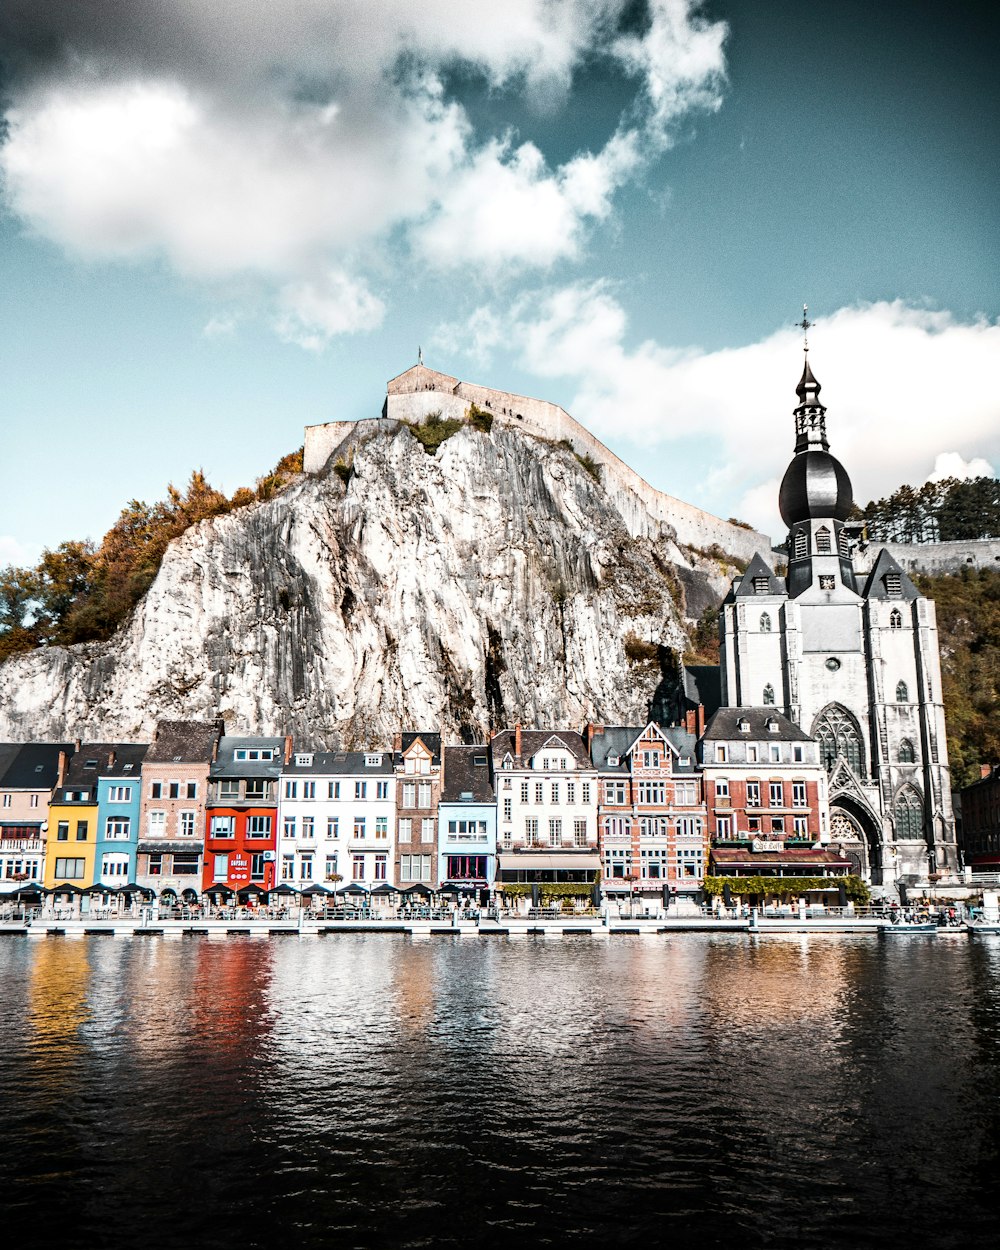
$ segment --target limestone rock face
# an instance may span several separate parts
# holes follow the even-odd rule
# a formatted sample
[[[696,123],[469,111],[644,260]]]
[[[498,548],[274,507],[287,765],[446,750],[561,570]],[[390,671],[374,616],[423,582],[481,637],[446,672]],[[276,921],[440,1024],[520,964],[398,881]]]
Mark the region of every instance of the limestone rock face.
[[[154,583],[129,623],[110,641],[33,652],[0,665],[0,738],[144,739],[159,719],[225,717],[231,732],[290,733],[318,748],[386,744],[399,727],[439,728],[470,739],[514,722],[544,726],[642,721],[663,675],[652,642],[677,650],[685,645],[684,599],[692,616],[721,595],[731,568],[681,550],[663,524],[660,539],[632,539],[603,489],[568,450],[496,424],[488,435],[466,426],[429,456],[407,428],[381,422],[373,434],[343,444],[353,470],[346,484],[336,472],[301,479],[275,498],[195,526],[171,544]]]

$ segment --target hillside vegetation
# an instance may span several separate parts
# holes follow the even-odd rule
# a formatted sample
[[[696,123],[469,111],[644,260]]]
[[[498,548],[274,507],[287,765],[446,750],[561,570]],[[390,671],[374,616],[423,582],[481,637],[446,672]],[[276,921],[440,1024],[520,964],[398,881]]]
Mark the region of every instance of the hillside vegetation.
[[[916,487],[904,484],[886,498],[868,502],[863,509],[855,507],[855,518],[866,520],[869,540],[876,542],[966,541],[1000,536],[1000,481],[993,477],[979,477],[971,479],[946,479]]]
[[[201,471],[194,470],[184,492],[169,484],[166,499],[151,504],[132,499],[97,546],[88,540],[69,540],[44,553],[34,568],[7,567],[0,570],[0,660],[42,646],[108,639],[116,632],[155,579],[168,544],[196,522],[227,513],[252,502],[271,498],[302,470],[302,450],[287,455],[251,488],[240,488],[229,498],[210,485]]]

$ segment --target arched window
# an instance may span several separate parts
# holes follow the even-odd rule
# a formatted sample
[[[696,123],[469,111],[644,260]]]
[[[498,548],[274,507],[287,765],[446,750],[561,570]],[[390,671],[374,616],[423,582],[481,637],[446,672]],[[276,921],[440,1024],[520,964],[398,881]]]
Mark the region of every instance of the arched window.
[[[901,681],[897,684],[895,697],[897,703],[904,703],[909,701],[908,688],[906,682]]]
[[[840,705],[832,705],[823,711],[815,723],[812,736],[816,739],[820,747],[820,758],[829,773],[838,759],[843,759],[857,776],[863,777],[865,765],[861,736],[856,722]]]
[[[774,705],[775,701],[775,694],[773,686],[769,683],[765,685],[763,692],[763,704],[766,706]]]
[[[893,809],[896,840],[915,840],[924,838],[923,817],[923,803],[915,790],[908,786],[897,794]]]
[[[899,749],[899,763],[911,764],[915,762],[915,752],[913,744],[910,740],[904,739],[901,743]]]
[[[902,616],[899,610],[894,608],[890,614],[890,629],[894,630],[898,630],[902,628]]]
[[[831,534],[829,528],[825,526],[821,526],[816,531],[815,536],[817,553],[832,553],[832,547]]]
[[[760,631],[766,633],[771,632],[772,624],[770,615],[766,612],[763,612],[760,618]]]

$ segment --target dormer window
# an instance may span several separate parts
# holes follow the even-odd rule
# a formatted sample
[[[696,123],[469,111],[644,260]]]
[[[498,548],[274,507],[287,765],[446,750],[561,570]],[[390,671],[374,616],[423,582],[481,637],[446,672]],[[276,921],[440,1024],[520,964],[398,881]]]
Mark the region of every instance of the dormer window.
[[[620,763],[620,757],[616,754],[609,754],[607,758],[607,762],[609,766],[614,767],[618,766]]]
[[[901,574],[897,571],[888,571],[884,577],[884,582],[886,593],[889,598],[901,598],[902,594],[902,589]]]
[[[778,721],[773,717],[769,717],[766,723],[767,732],[775,734],[778,733],[780,728]]]
[[[96,769],[98,766],[98,761],[95,759],[90,759],[85,761],[84,768],[87,769]]]
[[[294,764],[298,767],[310,767],[313,762],[313,755],[310,753],[297,753],[294,757]]]
[[[485,755],[477,755],[473,757],[473,765],[477,767],[486,767],[487,763],[487,759]]]
[[[367,753],[365,756],[365,767],[377,767],[382,765],[382,754],[378,753]]]
[[[750,730],[750,724],[748,720],[741,717],[737,723],[738,732],[745,734],[749,734]]]
[[[753,593],[756,595],[765,595],[769,593],[770,587],[770,578],[765,575],[758,575],[753,577],[752,582]]]

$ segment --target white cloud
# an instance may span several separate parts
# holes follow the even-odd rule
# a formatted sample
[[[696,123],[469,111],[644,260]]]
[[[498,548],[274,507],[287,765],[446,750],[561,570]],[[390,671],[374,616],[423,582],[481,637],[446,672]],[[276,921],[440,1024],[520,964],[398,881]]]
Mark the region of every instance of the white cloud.
[[[97,259],[163,256],[181,272],[207,281],[251,274],[267,289],[281,292],[276,320],[283,334],[314,348],[324,337],[377,325],[376,277],[404,259],[406,241],[425,265],[495,275],[580,257],[590,226],[610,216],[616,191],[670,144],[670,126],[693,108],[717,108],[723,79],[725,26],[699,18],[688,0],[650,0],[650,22],[642,34],[618,33],[626,0],[507,0],[499,6],[472,5],[465,0],[384,0],[361,6],[322,0],[271,0],[248,15],[244,0],[172,0],[151,23],[130,0],[106,0],[92,5],[30,6],[0,22],[0,36],[15,66],[0,165],[8,205],[36,231],[79,255]],[[449,72],[458,66],[481,77],[500,102],[505,91],[566,103],[576,71],[595,58],[609,60],[635,82],[635,99],[609,141],[551,168],[531,139],[476,132],[461,102],[446,93]],[[56,49],[43,65],[32,60],[39,48]],[[329,273],[337,272],[342,291],[331,295]]]
[[[988,461],[980,457],[967,460],[957,452],[940,452],[935,459],[934,468],[927,478],[927,482],[936,482],[948,479],[957,479],[961,480],[979,477],[994,477],[994,469]]]
[[[40,545],[31,543],[26,545],[13,536],[5,535],[0,535],[0,567],[11,565],[22,567],[29,567],[34,565],[40,557],[41,551]]]
[[[493,344],[507,343],[523,367],[540,378],[567,379],[575,389],[569,411],[600,436],[612,439],[628,460],[628,443],[643,453],[630,459],[652,465],[668,445],[693,438],[700,439],[707,468],[701,481],[692,481],[685,498],[728,515],[738,515],[774,534],[782,533],[776,505],[778,479],[793,451],[792,410],[802,362],[800,335],[790,326],[748,346],[711,352],[667,348],[652,341],[629,344],[626,314],[611,289],[599,283],[522,296],[505,322],[489,321]],[[1000,453],[1000,401],[990,383],[1000,363],[1000,325],[986,321],[962,322],[946,311],[917,307],[898,301],[849,306],[818,320],[811,334],[811,361],[823,388],[831,449],[848,469],[859,504],[880,496],[904,483],[923,483],[931,469],[989,474]]]

